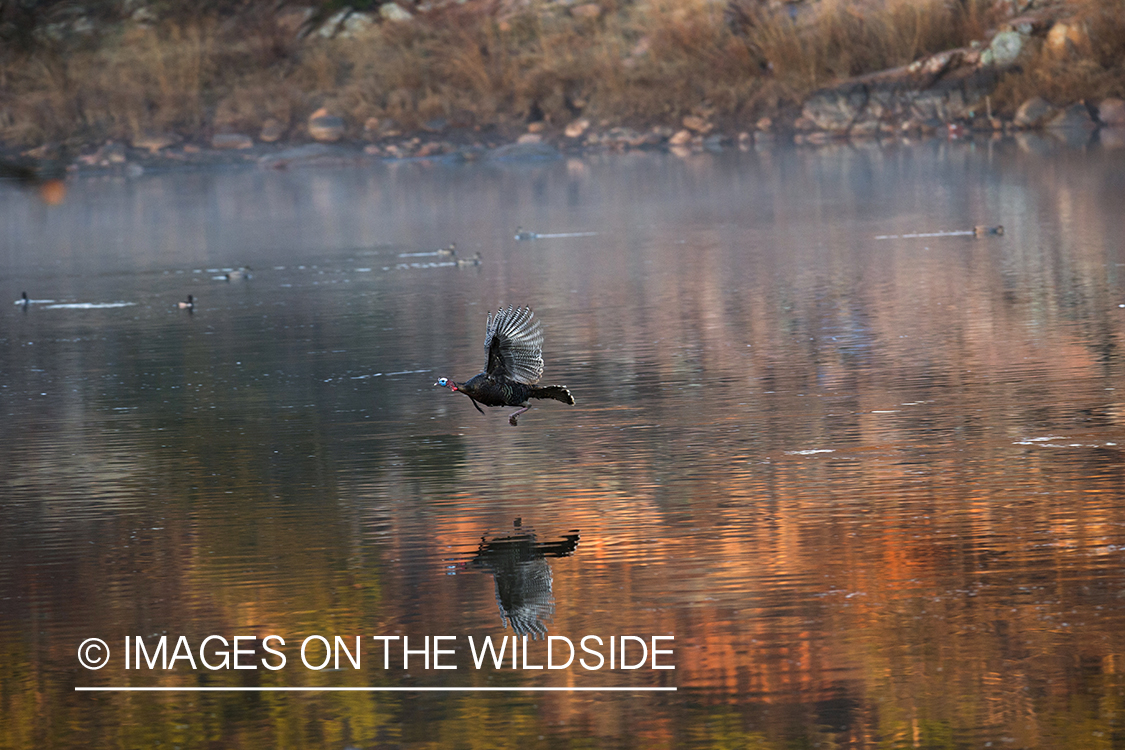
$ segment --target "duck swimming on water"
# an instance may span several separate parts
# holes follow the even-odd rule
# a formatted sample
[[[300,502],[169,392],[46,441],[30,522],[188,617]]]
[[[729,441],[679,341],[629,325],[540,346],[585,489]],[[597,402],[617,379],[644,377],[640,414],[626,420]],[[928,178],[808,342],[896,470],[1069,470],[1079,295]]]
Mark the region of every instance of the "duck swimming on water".
[[[194,301],[193,295],[189,294],[187,297],[186,301],[180,301],[178,304],[179,309],[185,309],[193,312],[195,306]]]
[[[993,227],[982,225],[976,225],[973,229],[974,236],[981,237],[991,235],[1000,236],[1004,234],[1004,227],[1000,225]]]

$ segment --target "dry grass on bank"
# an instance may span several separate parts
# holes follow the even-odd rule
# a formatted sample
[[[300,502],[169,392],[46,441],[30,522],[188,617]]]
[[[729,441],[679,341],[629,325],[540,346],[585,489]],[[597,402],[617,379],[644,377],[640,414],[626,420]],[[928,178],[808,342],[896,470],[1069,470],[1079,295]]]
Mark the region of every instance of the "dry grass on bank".
[[[26,56],[5,60],[0,66],[0,140],[26,144],[45,140],[127,138],[150,132],[178,132],[185,135],[205,134],[226,123],[247,124],[267,115],[299,113],[305,106],[305,96],[286,81],[299,64],[295,56],[297,45],[279,51],[274,34],[244,33],[215,19],[207,18],[184,22],[167,22],[152,26],[126,26],[103,36],[97,45],[87,44],[41,48]]]
[[[786,23],[779,17],[752,10],[760,5],[750,0],[736,0],[730,7],[741,11],[734,20],[760,55],[773,63],[776,72],[803,89],[811,89],[832,81],[907,64],[925,55],[964,45],[974,39],[980,39],[997,20],[991,0],[965,0],[954,2],[939,0],[889,0],[875,11],[872,5],[859,5],[841,0],[824,0],[815,19]]]
[[[538,117],[560,126],[580,115],[609,124],[676,123],[683,114],[702,113],[741,126],[780,108],[793,107],[811,91],[835,80],[891,67],[980,38],[996,23],[991,0],[887,0],[878,12],[860,12],[843,0],[821,0],[815,15],[792,18],[783,11],[768,12],[749,0],[737,0],[728,6],[699,0],[646,0],[616,5],[607,0],[599,18],[573,17],[562,4],[533,3],[524,10],[501,16],[472,1],[407,23],[382,23],[360,38],[297,41],[292,29],[259,9],[253,15],[189,20],[189,13],[148,26],[126,23],[90,42],[0,58],[0,140],[26,145],[49,140],[128,139],[143,133],[175,131],[192,138],[227,129],[255,134],[268,117],[290,124],[295,134],[311,111],[325,105],[345,117],[356,137],[371,116],[408,130],[439,117],[458,127],[491,126],[515,129]],[[1094,63],[1073,62],[1060,79],[1056,63],[1036,60],[1006,84],[1005,95],[1014,100],[1029,90],[1070,90],[1074,76],[1085,77],[1087,90],[1108,93],[1125,57],[1125,11],[1120,0],[1082,0],[1089,17]]]
[[[998,111],[1010,114],[1024,101],[1034,96],[1039,96],[1059,106],[1083,100],[1097,101],[1110,96],[1125,97],[1125,3],[1120,0],[1083,0],[1075,5],[1075,15],[1065,22],[1077,30],[1074,37],[1078,43],[1067,42],[1065,51],[1060,52],[1043,43],[1026,52],[1017,69],[1004,78],[993,95]]]

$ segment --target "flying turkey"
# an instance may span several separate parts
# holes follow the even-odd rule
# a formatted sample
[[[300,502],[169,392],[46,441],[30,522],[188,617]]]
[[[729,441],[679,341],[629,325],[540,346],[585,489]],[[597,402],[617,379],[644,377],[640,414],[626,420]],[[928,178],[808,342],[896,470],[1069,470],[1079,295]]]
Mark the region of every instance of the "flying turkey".
[[[509,424],[517,426],[517,417],[530,409],[529,399],[552,399],[571,405],[575,403],[568,389],[561,385],[536,386],[544,369],[542,354],[542,335],[539,322],[528,307],[518,308],[511,306],[488,315],[484,348],[488,363],[483,371],[464,383],[458,383],[442,376],[435,384],[468,396],[479,412],[484,413],[480,406],[516,406],[523,407],[509,416]]]

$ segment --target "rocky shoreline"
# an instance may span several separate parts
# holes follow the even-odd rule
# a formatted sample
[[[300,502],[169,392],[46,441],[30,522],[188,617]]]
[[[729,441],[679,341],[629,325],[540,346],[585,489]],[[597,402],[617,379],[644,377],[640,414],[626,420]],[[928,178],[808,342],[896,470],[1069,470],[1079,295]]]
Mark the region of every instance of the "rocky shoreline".
[[[218,134],[202,145],[167,135],[144,136],[126,144],[111,142],[86,148],[65,166],[70,173],[118,173],[137,178],[147,171],[226,165],[254,165],[267,170],[306,166],[355,166],[390,160],[439,160],[449,162],[509,162],[548,161],[571,155],[636,151],[663,151],[679,156],[730,149],[756,150],[789,144],[817,146],[848,142],[894,143],[929,138],[989,138],[1042,135],[1075,148],[1095,143],[1114,148],[1125,148],[1125,100],[1110,98],[1094,104],[1079,103],[1058,109],[1038,97],[1026,102],[1011,119],[982,115],[952,119],[914,118],[873,126],[864,114],[885,106],[869,91],[857,91],[858,83],[818,94],[792,123],[777,123],[764,117],[753,130],[728,132],[717,129],[712,122],[695,116],[684,117],[678,128],[661,124],[642,131],[622,126],[599,129],[580,119],[561,129],[536,128],[521,134],[449,130],[385,136],[373,142],[337,137],[265,142],[240,133]],[[32,157],[49,157],[49,146],[23,153]],[[830,126],[820,128],[815,116]]]
[[[1061,63],[1085,55],[1091,43],[1082,24],[1041,13],[1013,18],[993,35],[987,44],[977,41],[968,47],[944,51],[901,67],[856,78],[812,94],[804,103],[801,116],[792,124],[800,140],[815,142],[838,136],[865,136],[939,132],[943,130],[955,135],[969,131],[1013,132],[1040,129],[1069,133],[1068,141],[1075,141],[1078,133],[1125,126],[1125,101],[1116,96],[1094,101],[1051,103],[1037,95],[1022,102],[1010,118],[1003,118],[992,112],[991,97],[1003,75],[1017,65],[1023,51],[1034,44],[1042,55]]]

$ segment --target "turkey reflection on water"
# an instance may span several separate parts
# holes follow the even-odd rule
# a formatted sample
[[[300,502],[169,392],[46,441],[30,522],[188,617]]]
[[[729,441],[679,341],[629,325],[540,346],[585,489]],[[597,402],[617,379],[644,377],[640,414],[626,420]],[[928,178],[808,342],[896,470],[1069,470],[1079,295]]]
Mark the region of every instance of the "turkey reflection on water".
[[[539,542],[533,529],[522,527],[522,520],[517,518],[510,534],[489,539],[482,536],[478,548],[467,560],[459,561],[449,569],[452,575],[462,571],[483,571],[491,573],[495,577],[496,599],[505,629],[510,624],[516,636],[529,635],[536,640],[547,633],[547,622],[553,617],[555,606],[551,570],[547,558],[569,556],[577,550],[580,536],[577,530],[567,533],[561,541]]]
[[[73,181],[64,204],[46,211],[28,191],[0,188],[0,299],[30,301],[0,305],[0,407],[19,437],[0,443],[0,650],[9,669],[0,670],[0,748],[90,746],[432,747],[439,736],[460,747],[478,736],[516,747],[1083,746],[1118,734],[1125,648],[1125,432],[1123,152],[1060,153],[1008,145],[930,143],[914,147],[594,158],[523,167],[398,164],[366,170],[152,174],[135,181]],[[383,672],[381,663],[313,674],[78,671],[73,654],[81,640],[159,633],[472,635],[497,637],[509,624],[516,633],[674,635],[676,670]],[[476,372],[488,312],[531,303],[547,331],[549,372],[577,395],[577,406],[535,409],[516,430],[431,387],[442,373]],[[168,700],[75,697],[74,685],[568,685],[677,686],[676,695],[420,696],[181,696]],[[399,263],[454,241],[466,258],[481,248],[487,261],[467,272],[455,263]],[[1003,235],[928,236],[944,229],[1002,225]],[[246,263],[255,270],[244,284],[211,278]],[[512,236],[521,223],[537,230],[533,242]],[[177,307],[191,292],[195,313]]]

